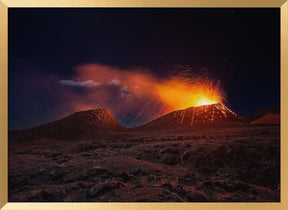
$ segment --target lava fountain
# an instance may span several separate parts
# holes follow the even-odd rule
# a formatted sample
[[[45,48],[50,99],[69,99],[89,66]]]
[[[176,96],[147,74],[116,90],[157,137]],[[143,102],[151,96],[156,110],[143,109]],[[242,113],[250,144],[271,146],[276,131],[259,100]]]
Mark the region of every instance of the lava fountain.
[[[183,71],[171,77],[167,80],[160,84],[156,86],[156,92],[161,101],[167,105],[172,111],[181,109],[185,109],[191,107],[214,104],[219,103],[223,103],[226,97],[222,90],[220,81],[214,82],[213,80],[206,70],[201,72],[198,74],[194,74],[190,71]]]

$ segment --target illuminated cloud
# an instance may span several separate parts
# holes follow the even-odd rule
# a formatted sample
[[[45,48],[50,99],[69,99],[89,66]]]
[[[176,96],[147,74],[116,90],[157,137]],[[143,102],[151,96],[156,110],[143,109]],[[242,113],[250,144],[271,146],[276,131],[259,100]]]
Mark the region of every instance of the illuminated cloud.
[[[125,86],[121,87],[120,87],[119,93],[121,95],[119,96],[123,98],[128,97],[132,95],[130,94],[127,87]]]
[[[121,83],[119,79],[114,78],[114,79],[111,80],[106,83],[108,84],[119,85]]]
[[[60,80],[59,82],[64,85],[70,86],[83,87],[93,87],[98,86],[102,83],[96,82],[95,82],[92,80],[81,81],[65,80]]]

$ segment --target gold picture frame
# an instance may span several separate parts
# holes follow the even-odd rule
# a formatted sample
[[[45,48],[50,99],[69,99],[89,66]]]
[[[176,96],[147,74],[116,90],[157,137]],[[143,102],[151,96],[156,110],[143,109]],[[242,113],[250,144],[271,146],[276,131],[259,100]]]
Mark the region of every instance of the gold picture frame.
[[[286,150],[288,149],[288,131],[287,127],[288,123],[288,85],[287,81],[288,75],[288,0],[182,0],[184,1],[170,0],[165,1],[159,0],[104,0],[100,1],[94,0],[0,0],[0,209],[6,210],[27,209],[31,210],[46,209],[83,209],[87,210],[94,209],[110,210],[119,209],[163,209],[195,209],[199,210],[206,209],[232,209],[230,210],[255,209],[267,210],[274,209],[288,209],[288,154]],[[264,202],[260,203],[208,203],[123,203],[64,203],[30,203],[9,203],[8,200],[8,103],[8,8],[15,7],[173,7],[253,7],[262,8],[266,7],[276,8],[280,8],[281,22],[281,117],[281,202],[268,203]]]

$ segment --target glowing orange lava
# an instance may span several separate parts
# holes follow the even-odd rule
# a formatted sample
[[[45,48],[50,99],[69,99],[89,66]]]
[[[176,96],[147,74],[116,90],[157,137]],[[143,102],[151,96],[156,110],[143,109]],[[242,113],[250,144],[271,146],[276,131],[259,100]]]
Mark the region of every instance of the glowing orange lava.
[[[200,100],[196,106],[210,105],[213,104],[219,103],[219,102],[204,98],[205,99]]]
[[[201,81],[197,82],[193,81],[184,82],[178,78],[174,78],[169,80],[162,83],[156,87],[156,92],[161,101],[168,106],[170,111],[189,108],[189,107],[193,107],[212,104],[223,102],[223,98],[220,86],[218,84],[214,85],[212,81]]]

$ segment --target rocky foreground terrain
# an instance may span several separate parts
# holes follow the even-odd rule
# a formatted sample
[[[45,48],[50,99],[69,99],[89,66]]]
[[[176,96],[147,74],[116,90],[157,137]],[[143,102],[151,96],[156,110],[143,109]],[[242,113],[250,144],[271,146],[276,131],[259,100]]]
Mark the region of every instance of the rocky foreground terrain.
[[[147,131],[111,131],[107,136],[70,138],[56,137],[40,137],[16,141],[9,139],[9,171],[8,192],[9,202],[30,201],[62,201],[69,202],[73,201],[106,202],[233,202],[243,201],[248,202],[271,201],[276,202],[280,200],[280,125],[271,125],[245,124],[223,126],[213,126],[209,128],[200,127],[196,129],[188,128]],[[21,138],[21,132],[16,139]]]

